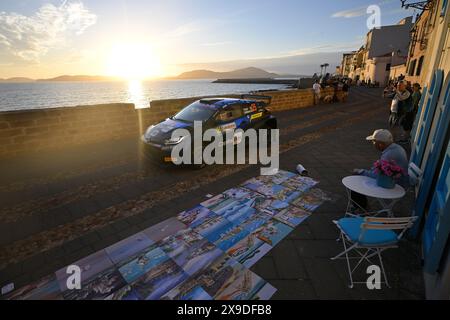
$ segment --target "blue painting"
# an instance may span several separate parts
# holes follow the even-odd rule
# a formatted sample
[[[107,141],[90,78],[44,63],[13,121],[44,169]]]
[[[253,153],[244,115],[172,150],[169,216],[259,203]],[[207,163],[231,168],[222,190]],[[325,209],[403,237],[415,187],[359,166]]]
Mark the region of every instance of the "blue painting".
[[[200,205],[199,205],[191,209],[182,212],[178,215],[177,219],[188,226],[188,227],[193,228],[204,222],[204,221],[209,219],[216,215],[215,214],[207,208]]]
[[[130,283],[134,281],[141,276],[156,266],[160,264],[169,259],[167,255],[160,247],[155,247],[150,250],[144,253],[135,259],[131,261],[127,264],[119,268],[119,270],[126,281]]]
[[[234,226],[227,220],[221,217],[215,217],[207,221],[206,221],[194,229],[194,230],[213,243],[223,235],[230,231]]]

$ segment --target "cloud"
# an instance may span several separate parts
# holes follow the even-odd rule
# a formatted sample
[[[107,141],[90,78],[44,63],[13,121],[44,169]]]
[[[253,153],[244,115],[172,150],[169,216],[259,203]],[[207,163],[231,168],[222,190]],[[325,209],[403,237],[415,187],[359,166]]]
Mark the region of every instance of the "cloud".
[[[333,18],[351,18],[358,17],[366,15],[367,6],[363,6],[365,7],[360,7],[346,10],[340,11],[333,14],[332,15]]]
[[[172,38],[178,38],[201,30],[202,28],[201,24],[198,20],[193,22],[187,23],[179,26],[165,34],[165,37]]]
[[[367,14],[367,8],[370,6],[368,5],[364,6],[363,6],[345,10],[339,11],[331,15],[331,17],[336,18],[352,18],[359,17],[363,16]],[[394,0],[384,0],[380,2],[375,4],[375,5],[382,6],[386,4],[390,3]]]
[[[212,47],[223,46],[228,45],[234,43],[231,41],[223,41],[221,42],[217,42],[205,43],[201,44],[201,46],[208,47]]]
[[[355,41],[334,43],[321,45],[304,48],[299,49],[290,51],[279,56],[281,57],[285,57],[301,55],[308,55],[318,53],[325,53],[338,52],[355,50],[355,48],[359,48],[361,45],[362,37],[356,37]]]
[[[80,2],[73,2],[65,1],[59,7],[52,4],[45,4],[36,12],[29,16],[22,15],[17,13],[0,12],[0,48],[5,50],[14,56],[26,61],[36,62],[49,51],[65,41],[68,36],[82,34],[89,27],[95,24],[97,19],[96,15],[92,13]]]
[[[185,36],[199,31],[210,30],[223,26],[232,22],[232,18],[228,17],[212,18],[203,18],[196,20],[191,21],[177,26],[174,29],[170,30],[163,35],[163,37],[173,38],[177,38]]]

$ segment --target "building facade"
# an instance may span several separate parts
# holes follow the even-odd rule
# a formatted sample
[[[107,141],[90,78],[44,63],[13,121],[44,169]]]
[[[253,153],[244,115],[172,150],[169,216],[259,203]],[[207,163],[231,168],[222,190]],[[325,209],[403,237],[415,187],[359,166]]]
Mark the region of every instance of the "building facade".
[[[395,65],[391,66],[390,70],[389,79],[390,81],[394,81],[400,77],[401,76],[405,76],[406,74],[406,63],[401,63],[403,64]]]
[[[429,2],[425,8],[417,17],[411,32],[411,40],[406,67],[406,79],[412,83],[418,83],[423,85],[425,80],[426,75],[422,72],[427,67],[424,66],[425,60],[425,56],[430,40],[430,36],[431,36],[435,26],[435,19],[433,19],[438,9],[438,2],[434,0]]]
[[[406,64],[410,44],[411,34],[411,30],[413,26],[412,17],[407,17],[396,24],[372,29],[367,33],[366,38],[365,45],[355,52],[344,54],[341,65],[343,71],[342,75],[347,76],[355,80],[361,80],[365,82],[382,86],[387,84],[391,76],[390,71],[392,66],[397,66]]]
[[[340,68],[340,74],[344,77],[349,77],[354,57],[356,53],[356,51],[354,51],[350,53],[344,53],[343,56]]]
[[[410,32],[413,26],[412,17],[408,17],[398,22],[396,25],[384,26],[380,28],[375,28],[368,32],[366,37],[365,52],[363,60],[364,68],[364,76],[363,80],[367,82],[374,83],[384,86],[388,83],[390,75],[390,69],[392,65],[398,65],[406,62],[411,36]]]
[[[392,66],[400,66],[405,64],[407,59],[406,56],[402,56],[396,52],[392,52],[384,55],[375,57],[368,59],[365,63],[365,76],[366,82],[376,83],[381,86],[385,86],[389,82],[391,75],[391,70]]]
[[[356,81],[360,79],[363,79],[364,75],[364,61],[365,49],[363,45],[359,50],[357,50],[353,56],[352,61],[352,63],[350,67],[350,71],[348,77]]]

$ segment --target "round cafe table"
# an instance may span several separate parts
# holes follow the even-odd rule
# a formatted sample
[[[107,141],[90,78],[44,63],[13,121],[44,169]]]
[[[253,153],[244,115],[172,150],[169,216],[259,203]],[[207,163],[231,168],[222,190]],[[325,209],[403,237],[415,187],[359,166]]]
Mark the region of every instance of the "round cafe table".
[[[349,214],[351,204],[353,204],[359,207],[351,198],[351,191],[353,191],[369,197],[375,198],[381,206],[382,209],[374,213],[377,214],[386,213],[390,217],[394,216],[392,210],[397,201],[404,197],[406,193],[405,189],[398,184],[397,183],[393,189],[382,188],[377,185],[376,179],[366,176],[356,175],[354,176],[349,176],[342,179],[343,184],[347,190],[348,201],[346,214]],[[369,213],[367,211],[363,209],[365,213]]]

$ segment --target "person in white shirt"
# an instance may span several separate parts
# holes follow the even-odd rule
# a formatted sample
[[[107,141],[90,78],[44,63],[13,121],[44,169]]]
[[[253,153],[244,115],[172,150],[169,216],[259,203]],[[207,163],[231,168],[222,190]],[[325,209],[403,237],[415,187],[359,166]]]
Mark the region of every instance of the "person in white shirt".
[[[317,79],[313,85],[314,97],[314,103],[315,105],[319,103],[320,99],[321,87],[318,80]]]

